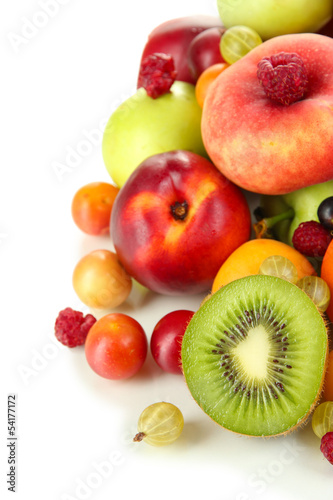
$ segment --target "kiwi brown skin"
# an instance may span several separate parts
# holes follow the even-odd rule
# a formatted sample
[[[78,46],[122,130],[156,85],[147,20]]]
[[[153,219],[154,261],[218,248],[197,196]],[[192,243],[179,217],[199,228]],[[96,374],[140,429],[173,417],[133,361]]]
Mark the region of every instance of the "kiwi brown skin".
[[[333,323],[328,317],[326,313],[324,313],[324,319],[326,323],[328,332],[328,339],[329,349],[330,351],[333,350]]]
[[[249,437],[258,437],[266,439],[274,437],[285,436],[306,425],[310,418],[314,410],[319,403],[323,392],[325,374],[327,366],[329,350],[328,341],[328,322],[324,314],[316,309],[321,317],[326,328],[326,340],[325,357],[320,384],[316,395],[306,414],[301,418],[292,426],[281,432],[277,432],[272,434],[250,434],[236,431],[223,425],[206,412],[202,405],[196,400],[192,393],[193,398],[206,414],[215,422],[223,428],[235,434],[242,435]],[[212,298],[212,294],[206,297],[199,307],[198,311]],[[182,366],[183,373],[185,377],[185,381],[191,393],[191,391],[185,373],[184,366]],[[298,289],[303,295],[307,297],[306,300],[310,299],[302,290]],[[299,288],[290,283],[289,286]],[[189,324],[190,325],[193,321],[193,317]],[[278,280],[281,278],[273,278]],[[242,281],[245,278],[241,278]]]
[[[212,292],[208,294],[203,298],[203,299],[200,304],[199,308],[203,305],[204,305],[205,302],[211,297],[213,293]]]
[[[322,383],[321,390],[315,405],[311,412],[312,414],[315,408],[315,407],[325,400],[323,397],[323,394],[325,386],[325,378],[328,366],[329,357],[329,353],[333,350],[333,324],[328,317],[326,313],[321,313],[327,329],[327,332],[328,338],[326,356],[325,367],[324,367]]]

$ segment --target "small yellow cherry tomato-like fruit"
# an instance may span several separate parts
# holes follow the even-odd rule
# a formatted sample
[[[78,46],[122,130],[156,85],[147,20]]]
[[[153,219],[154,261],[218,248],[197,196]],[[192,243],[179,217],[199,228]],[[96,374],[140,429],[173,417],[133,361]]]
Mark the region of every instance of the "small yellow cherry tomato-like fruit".
[[[117,254],[108,250],[96,250],[83,257],[75,267],[72,280],[74,289],[81,301],[89,307],[96,309],[110,309],[115,308],[124,302],[130,293],[132,288],[132,280],[118,259]]]

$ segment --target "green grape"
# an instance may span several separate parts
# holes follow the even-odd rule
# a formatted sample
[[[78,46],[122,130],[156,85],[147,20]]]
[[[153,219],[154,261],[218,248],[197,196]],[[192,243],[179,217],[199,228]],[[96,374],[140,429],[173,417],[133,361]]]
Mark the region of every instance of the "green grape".
[[[315,410],[313,414],[312,421],[312,427],[314,432],[320,439],[328,432],[333,432],[333,401],[327,401],[320,404]]]
[[[138,423],[138,432],[133,440],[138,443],[143,440],[147,443],[154,446],[163,446],[173,443],[180,435],[183,429],[184,423],[184,419],[180,410],[173,404],[165,402],[159,402],[148,406],[140,415]]]
[[[296,283],[298,287],[302,289],[313,301],[317,307],[321,312],[325,312],[329,304],[330,300],[330,290],[326,282],[322,278],[315,276],[305,276]]]
[[[297,268],[290,260],[283,256],[279,255],[270,256],[263,261],[259,269],[259,274],[276,276],[296,284],[298,277]]]
[[[222,36],[220,42],[220,51],[223,58],[228,64],[232,64],[244,56],[254,48],[262,43],[262,39],[256,31],[249,27],[239,25],[241,26],[234,26],[226,30]]]

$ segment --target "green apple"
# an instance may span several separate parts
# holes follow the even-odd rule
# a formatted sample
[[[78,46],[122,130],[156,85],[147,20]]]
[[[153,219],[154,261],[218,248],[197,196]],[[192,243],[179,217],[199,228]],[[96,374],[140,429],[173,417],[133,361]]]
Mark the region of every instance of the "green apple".
[[[201,109],[197,102],[195,95],[195,87],[191,84],[175,80],[169,92],[155,99],[148,96],[145,89],[141,88],[132,96],[119,106],[111,116],[108,122],[104,133],[102,145],[103,160],[110,175],[117,186],[121,187],[139,164],[147,158],[153,155],[179,149],[191,151],[202,156],[207,156],[201,137]]]
[[[258,237],[265,235],[266,230],[271,230],[274,237],[283,242],[292,245],[292,238],[295,230],[300,223],[312,220],[319,222],[317,211],[320,204],[323,200],[333,195],[333,180],[327,182],[306,187],[284,195],[275,196],[263,195],[260,201],[260,209],[265,217],[255,225],[255,231]]]
[[[264,40],[277,36],[292,33],[315,32],[327,23],[333,15],[333,0],[224,0],[217,0],[217,6],[219,14],[226,29],[236,25],[245,25],[255,30],[261,37]]]

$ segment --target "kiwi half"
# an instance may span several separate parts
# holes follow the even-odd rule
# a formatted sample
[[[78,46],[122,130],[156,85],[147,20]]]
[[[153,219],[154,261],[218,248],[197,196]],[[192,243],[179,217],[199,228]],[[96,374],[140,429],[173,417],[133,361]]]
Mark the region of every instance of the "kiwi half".
[[[285,433],[294,429],[304,421],[316,404],[321,392],[328,346],[327,330],[322,316],[310,298],[297,286],[277,277],[262,275],[255,275],[239,279],[224,286],[204,302],[192,318],[183,337],[182,348],[182,365],[186,382],[193,397],[206,414],[223,427],[237,433],[254,436],[271,436]]]

